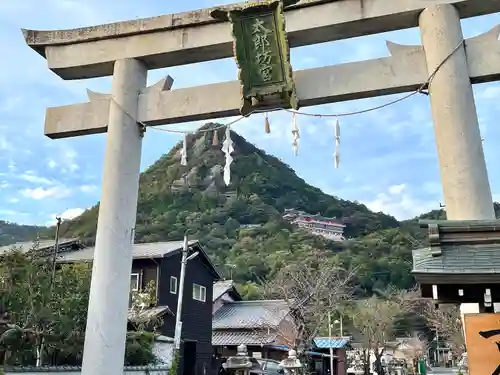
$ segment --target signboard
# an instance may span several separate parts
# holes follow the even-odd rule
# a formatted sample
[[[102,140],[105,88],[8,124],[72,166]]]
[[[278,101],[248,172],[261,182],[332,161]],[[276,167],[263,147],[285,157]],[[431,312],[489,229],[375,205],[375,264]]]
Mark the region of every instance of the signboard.
[[[256,110],[262,111],[266,109],[289,108],[298,109],[298,101],[296,95],[290,58],[289,46],[285,27],[284,2],[276,0],[265,0],[254,3],[250,3],[238,6],[217,9],[211,13],[214,18],[227,19],[231,22],[232,28],[234,52],[239,71],[238,76],[241,84],[242,102],[240,110],[242,115],[247,115]]]
[[[469,372],[470,375],[500,375],[500,314],[465,314],[464,318],[465,326],[465,331]]]

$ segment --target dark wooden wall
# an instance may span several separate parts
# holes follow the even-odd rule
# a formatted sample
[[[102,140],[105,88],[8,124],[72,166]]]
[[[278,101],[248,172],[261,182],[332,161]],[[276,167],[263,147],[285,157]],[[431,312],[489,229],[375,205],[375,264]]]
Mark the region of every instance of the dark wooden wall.
[[[144,289],[150,281],[154,281],[155,285],[157,285],[157,289],[159,283],[157,279],[157,272],[161,262],[161,259],[156,260],[152,259],[134,259],[133,262],[131,274],[140,274],[140,286],[139,284],[140,289]]]
[[[196,367],[200,372],[206,365],[206,373],[209,374],[210,363],[213,352],[211,343],[212,333],[212,306],[213,284],[216,278],[203,260],[202,256],[200,255],[188,262],[185,275],[182,312],[182,340],[187,341],[196,341],[196,356],[197,360]],[[170,293],[170,276],[177,277],[179,284],[180,279],[181,253],[177,254],[161,259],[160,274],[159,299],[159,305],[166,305],[175,313],[177,309],[177,301],[178,295]],[[165,316],[163,334],[170,337],[174,337],[175,323],[175,317],[169,316]],[[202,302],[193,299],[193,283],[206,287],[206,301]]]

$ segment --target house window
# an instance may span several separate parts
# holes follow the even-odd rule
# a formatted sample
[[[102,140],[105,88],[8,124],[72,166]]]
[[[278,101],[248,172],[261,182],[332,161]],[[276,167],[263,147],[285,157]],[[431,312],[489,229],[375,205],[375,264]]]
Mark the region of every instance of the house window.
[[[137,273],[133,273],[131,274],[130,285],[130,290],[133,291],[138,291],[139,289],[139,276],[141,276]]]
[[[193,299],[198,301],[205,302],[206,302],[206,288],[203,286],[197,284],[193,284]]]
[[[177,293],[177,278],[173,276],[171,276],[170,279],[170,293],[175,294]]]

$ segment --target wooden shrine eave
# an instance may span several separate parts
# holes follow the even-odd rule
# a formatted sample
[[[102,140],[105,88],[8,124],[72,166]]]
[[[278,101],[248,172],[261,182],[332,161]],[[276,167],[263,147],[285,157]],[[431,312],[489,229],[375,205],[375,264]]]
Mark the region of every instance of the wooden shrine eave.
[[[448,273],[440,273],[412,272],[413,275],[418,283],[424,285],[429,285],[436,284],[436,280],[439,280],[439,285],[443,285],[447,284],[452,285],[473,285],[482,284],[486,285],[495,284],[498,286],[500,277],[499,273],[491,272],[490,273],[458,272],[452,274]]]
[[[440,220],[438,221],[421,221],[420,225],[428,229],[429,239],[429,247],[421,248],[413,251],[413,274],[418,282],[423,285],[466,284],[482,284],[486,285],[493,284],[500,284],[500,220],[488,220],[454,221]]]
[[[440,254],[438,249],[443,246],[450,245],[473,245],[496,244],[500,245],[500,220],[494,220],[488,221],[482,220],[460,221],[421,220],[419,223],[421,227],[428,229],[430,247],[435,249],[431,252],[436,255]]]
[[[150,69],[154,69],[231,57],[233,57],[231,29],[227,23],[214,20],[210,15],[211,9],[204,9],[195,11],[76,29],[47,31],[23,30],[27,44],[47,59],[49,68],[64,79],[77,79],[98,77],[111,75],[114,61],[127,58],[137,58],[146,63]],[[428,6],[441,3],[454,4],[463,18],[500,12],[500,0],[407,0],[403,1],[387,0],[302,0],[287,10],[286,17],[288,37],[291,47],[296,47],[379,33],[418,26],[419,13]]]

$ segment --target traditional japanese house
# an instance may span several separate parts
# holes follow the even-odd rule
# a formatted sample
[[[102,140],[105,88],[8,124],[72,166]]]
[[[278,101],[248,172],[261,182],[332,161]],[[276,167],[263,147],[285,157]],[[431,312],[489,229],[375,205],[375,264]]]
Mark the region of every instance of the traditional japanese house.
[[[239,301],[243,300],[237,289],[233,281],[231,280],[222,280],[214,283],[213,288],[213,313],[223,306],[225,302]]]
[[[283,300],[258,300],[254,301],[224,301],[220,307],[214,312],[212,326],[212,344],[217,356],[228,357],[236,354],[237,346],[243,344],[247,346],[249,354],[257,358],[267,358],[281,360],[286,357],[288,349],[287,345],[293,341],[293,325],[290,320],[288,304]]]
[[[188,255],[198,253],[195,257],[188,261],[185,274],[182,311],[182,343],[183,359],[180,364],[180,375],[210,374],[213,351],[212,346],[212,294],[214,281],[219,280],[220,276],[209,258],[198,241],[189,241]],[[143,323],[155,319],[161,318],[162,325],[159,330],[164,340],[172,342],[175,329],[175,314],[177,307],[179,288],[182,250],[183,244],[180,240],[171,242],[133,244],[133,261],[131,270],[130,287],[131,295],[134,291],[140,294],[150,282],[155,284],[157,305],[153,306],[146,306],[138,311],[130,309],[128,315],[130,330],[139,322]],[[57,257],[57,264],[80,263],[92,263],[94,256],[94,247],[82,247],[78,240],[61,240]],[[28,251],[34,247],[44,255],[51,256],[54,252],[55,241],[43,241],[35,247],[32,242],[14,245],[22,251]],[[12,247],[0,248],[0,255]]]

